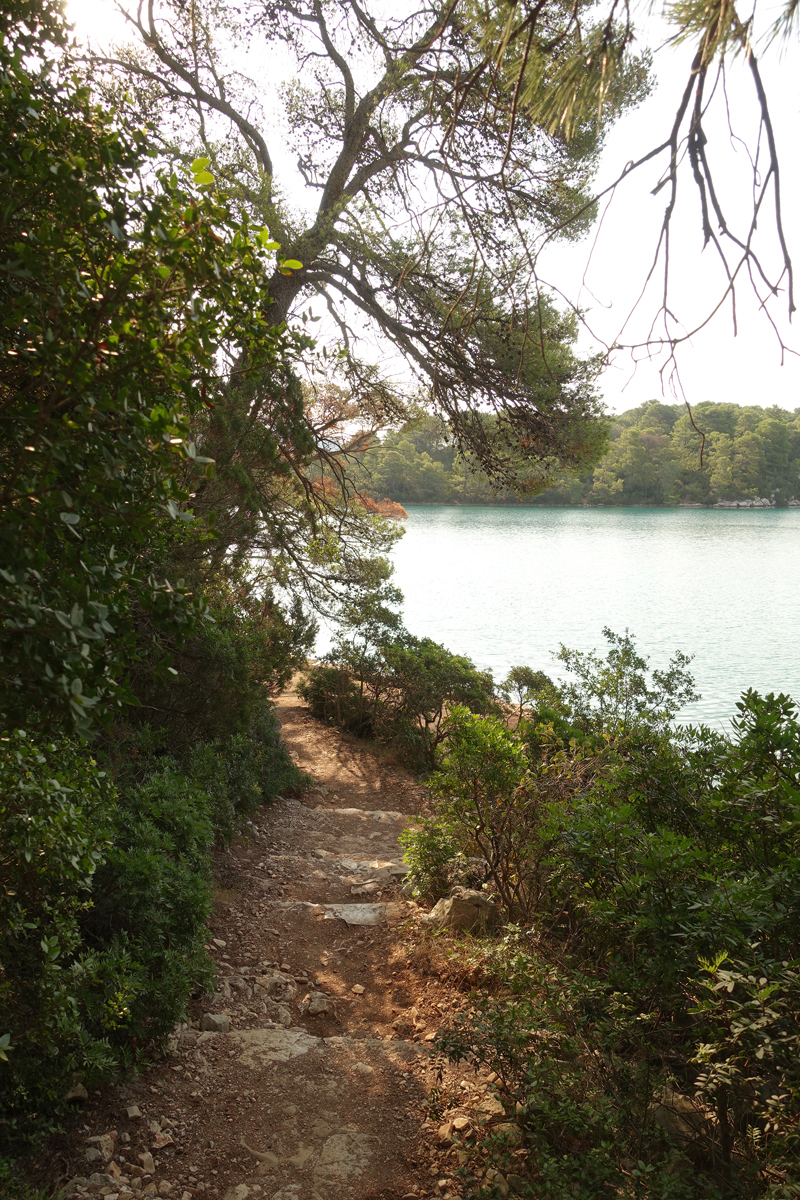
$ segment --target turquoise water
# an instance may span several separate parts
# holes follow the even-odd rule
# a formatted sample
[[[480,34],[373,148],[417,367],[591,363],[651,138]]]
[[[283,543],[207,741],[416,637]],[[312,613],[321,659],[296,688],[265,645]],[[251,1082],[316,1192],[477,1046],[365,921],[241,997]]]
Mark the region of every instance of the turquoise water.
[[[511,665],[525,664],[558,675],[553,655],[560,643],[579,649],[604,648],[603,625],[622,633],[628,627],[653,666],[664,666],[676,648],[694,655],[693,669],[703,700],[684,710],[681,719],[726,726],[741,690],[786,691],[800,701],[800,510],[546,509],[410,507],[405,536],[395,550],[396,580],[405,594],[404,619],[412,634],[429,636],[503,678]]]

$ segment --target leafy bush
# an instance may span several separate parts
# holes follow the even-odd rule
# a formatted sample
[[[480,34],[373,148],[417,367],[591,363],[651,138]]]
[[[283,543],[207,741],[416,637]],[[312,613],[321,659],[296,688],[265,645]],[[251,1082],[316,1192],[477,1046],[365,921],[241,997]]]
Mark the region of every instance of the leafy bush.
[[[120,796],[78,742],[35,744],[19,730],[8,739],[0,764],[0,1021],[5,1061],[0,1062],[0,1145],[14,1150],[63,1111],[67,1089],[76,1078],[89,1083],[118,1071],[167,1034],[181,1016],[189,993],[209,981],[209,964],[202,946],[210,908],[209,851],[213,835],[209,801],[201,789],[167,762],[146,783]]]
[[[210,799],[195,782],[181,773],[168,759],[145,783],[120,798],[111,845],[93,880],[93,904],[83,917],[82,930],[86,946],[94,953],[92,964],[96,971],[116,977],[114,1020],[106,1021],[106,1035],[120,1062],[131,1062],[136,1048],[165,1038],[182,1014],[188,994],[209,978],[208,961],[203,946],[211,907],[209,854],[214,835]],[[95,1004],[92,1015],[100,1016]]]
[[[800,1191],[797,1167],[800,1135],[800,977],[796,964],[734,961],[723,951],[711,962],[701,961],[701,992],[694,1012],[702,1019],[702,1030],[709,1040],[698,1043],[691,1061],[700,1069],[695,1082],[698,1094],[714,1109],[726,1175],[731,1174],[734,1151],[749,1142],[762,1151],[767,1147],[773,1169],[781,1167],[792,1174]]]
[[[20,1173],[16,1165],[11,1159],[0,1156],[0,1194],[6,1200],[49,1200],[50,1189],[32,1186],[26,1182]]]
[[[247,735],[263,708],[265,692],[279,692],[304,663],[317,627],[304,613],[298,601],[287,611],[279,605],[256,597],[244,573],[231,571],[227,578],[218,578],[205,591],[208,619],[182,642],[149,629],[140,630],[140,644],[157,641],[161,653],[174,672],[154,674],[148,661],[133,661],[129,684],[141,707],[126,712],[125,723],[152,722],[154,712],[171,754],[183,755],[198,743],[221,741],[239,734]]]
[[[391,605],[400,601],[400,594],[388,584],[388,575],[346,607],[332,648],[321,664],[311,668],[298,690],[317,716],[355,734],[392,745],[400,757],[419,770],[433,770],[437,764],[437,750],[446,736],[445,712],[452,706],[461,704],[476,713],[498,712],[491,673],[479,671],[468,658],[454,654],[431,639],[414,637],[405,630]]]
[[[690,1200],[691,1196],[719,1196],[705,1172],[693,1173],[692,1164],[668,1142],[655,1119],[651,1103],[657,1075],[652,1066],[651,1021],[595,980],[577,971],[570,974],[533,952],[525,952],[513,931],[504,940],[506,996],[499,998],[482,997],[436,1038],[435,1049],[452,1060],[492,1070],[507,1119],[468,1138],[465,1147],[474,1186],[466,1189],[471,1200],[498,1196],[492,1182],[493,1171],[512,1172],[528,1186],[521,1195],[589,1200],[609,1193],[644,1200]],[[473,1179],[477,1167],[486,1180],[482,1187]]]
[[[140,1060],[174,1028],[192,991],[210,986],[210,963],[203,948],[210,911],[210,851],[215,838],[231,839],[247,814],[279,793],[305,783],[281,742],[273,707],[262,695],[247,733],[237,733],[214,744],[199,744],[180,761],[163,753],[164,735],[140,726],[106,745],[106,758],[117,757],[116,788],[75,740],[39,745],[19,730],[6,741],[0,764],[0,1143],[12,1149],[64,1111],[64,1096],[75,1077],[92,1083]]]
[[[299,693],[317,717],[346,731],[361,737],[373,736],[372,706],[364,688],[360,688],[354,681],[348,671],[341,666],[324,662],[308,669],[298,688]]]
[[[452,828],[442,818],[420,819],[399,834],[404,850],[404,860],[409,868],[406,881],[413,889],[415,894],[433,900],[445,895],[456,885],[473,887],[486,881],[486,865],[483,859],[468,855],[457,830]]]
[[[80,1006],[84,952],[80,923],[91,905],[91,887],[110,841],[116,796],[110,781],[76,743],[67,740],[37,744],[19,729],[3,740],[0,761],[0,1031],[5,1048],[0,1063],[0,1145],[12,1146],[24,1136],[30,1115],[60,1108],[71,1071],[104,1071],[112,1060],[102,1036],[88,1030]]]
[[[196,744],[185,756],[182,769],[204,788],[211,800],[213,826],[218,837],[224,842],[229,842],[241,826],[244,819],[262,805],[271,802],[280,794],[296,794],[308,784],[308,777],[294,765],[280,736],[280,729],[273,706],[262,694],[260,702],[253,712],[247,732],[239,732],[219,742]]]
[[[444,749],[438,769],[427,784],[436,801],[436,816],[411,828],[404,837],[405,854],[416,890],[425,895],[441,895],[467,874],[483,875],[510,922],[529,922],[536,911],[553,909],[559,890],[563,837],[569,811],[598,770],[598,759],[574,747],[566,752],[552,729],[539,726],[538,756],[529,755],[525,732],[511,731],[499,718],[476,715],[461,706],[453,706],[443,723]]]
[[[635,729],[662,730],[666,728],[683,706],[701,698],[695,690],[693,677],[688,670],[691,658],[677,650],[665,670],[653,670],[648,681],[648,661],[637,652],[634,637],[627,631],[621,636],[606,627],[602,632],[610,647],[605,659],[600,659],[595,653],[572,650],[562,645],[557,657],[576,679],[561,685],[557,690],[559,704],[572,722],[586,730],[628,737]]]
[[[455,1058],[469,1052],[497,1072],[510,1107],[520,1105],[526,1172],[535,1194],[595,1196],[625,1178],[636,1196],[799,1195],[800,1045],[800,725],[796,706],[787,696],[744,694],[730,739],[704,728],[673,728],[667,717],[688,688],[681,660],[651,688],[629,640],[617,640],[606,663],[583,661],[584,680],[558,696],[562,724],[523,721],[516,730],[456,707],[449,712],[441,768],[428,785],[436,800],[436,816],[406,836],[415,881],[432,889],[450,885],[449,863],[481,855],[491,887],[511,920],[535,922],[534,941],[548,950],[550,963],[507,945],[503,996],[486,999],[441,1039],[441,1048]],[[473,1149],[483,1165],[520,1164],[502,1138],[479,1137]],[[573,720],[584,736],[566,738]]]

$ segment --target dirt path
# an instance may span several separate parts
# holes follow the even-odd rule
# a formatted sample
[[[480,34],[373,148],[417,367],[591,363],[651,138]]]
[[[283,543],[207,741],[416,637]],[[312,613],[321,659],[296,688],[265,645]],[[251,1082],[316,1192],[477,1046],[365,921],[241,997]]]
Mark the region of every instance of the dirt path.
[[[409,952],[408,924],[418,910],[403,894],[399,833],[425,802],[418,782],[394,766],[383,764],[361,745],[314,720],[293,692],[277,702],[283,736],[298,765],[315,778],[315,788],[301,800],[284,799],[261,811],[229,853],[220,856],[211,952],[218,964],[219,992],[199,1006],[191,1026],[176,1032],[168,1060],[126,1086],[88,1098],[82,1128],[63,1147],[62,1179],[74,1178],[63,1195],[101,1194],[108,1200],[132,1200],[157,1195],[179,1200],[393,1200],[408,1196],[457,1196],[455,1150],[440,1144],[425,1104],[435,1078],[430,1045],[452,999],[445,982],[425,971]],[[460,1082],[465,1102],[480,1099],[473,1080]]]

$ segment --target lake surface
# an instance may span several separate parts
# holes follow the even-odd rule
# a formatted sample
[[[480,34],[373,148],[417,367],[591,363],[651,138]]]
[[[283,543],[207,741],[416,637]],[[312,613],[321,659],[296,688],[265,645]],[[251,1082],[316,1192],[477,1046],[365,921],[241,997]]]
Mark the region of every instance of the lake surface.
[[[405,535],[394,552],[397,582],[405,594],[404,617],[407,628],[417,636],[429,636],[503,679],[510,666],[523,664],[559,675],[553,655],[561,643],[575,649],[605,651],[604,625],[620,633],[629,628],[652,667],[663,667],[677,648],[695,656],[692,666],[703,700],[682,711],[681,720],[724,726],[735,713],[735,703],[744,688],[787,692],[800,701],[800,510],[454,508],[441,506],[409,506]]]

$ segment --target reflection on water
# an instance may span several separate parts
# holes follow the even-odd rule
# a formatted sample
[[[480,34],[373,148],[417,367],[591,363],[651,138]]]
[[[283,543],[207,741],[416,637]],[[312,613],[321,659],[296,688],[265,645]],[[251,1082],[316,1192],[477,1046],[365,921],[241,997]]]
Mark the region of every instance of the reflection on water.
[[[468,508],[410,506],[406,534],[394,552],[397,582],[405,594],[404,619],[411,633],[429,636],[503,678],[510,666],[522,663],[557,674],[553,656],[560,643],[579,649],[604,648],[603,625],[620,632],[629,627],[653,666],[664,666],[676,648],[695,655],[693,669],[703,700],[683,711],[680,719],[726,724],[742,690],[787,691],[800,701],[800,510],[554,509]]]

